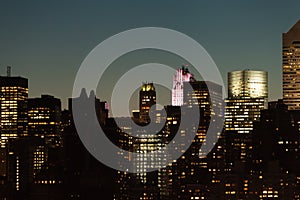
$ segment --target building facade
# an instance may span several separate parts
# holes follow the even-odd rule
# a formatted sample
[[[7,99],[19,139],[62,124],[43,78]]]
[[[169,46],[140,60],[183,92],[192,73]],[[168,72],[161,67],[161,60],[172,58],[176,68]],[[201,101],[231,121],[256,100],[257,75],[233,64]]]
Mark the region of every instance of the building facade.
[[[28,89],[28,79],[21,77],[11,77],[10,67],[8,67],[7,76],[0,76],[0,137],[1,137],[0,141],[1,145],[0,150],[0,176],[7,176],[7,167],[6,169],[7,161],[7,144],[9,139],[13,139],[29,135],[28,134],[27,121],[27,111]]]
[[[149,123],[150,121],[150,115],[149,117],[151,107],[156,105],[156,93],[155,88],[153,83],[144,83],[141,88],[139,94],[139,98],[140,118],[140,122],[143,123]]]
[[[15,138],[28,135],[27,126],[27,111],[28,89],[28,79],[22,77],[0,76],[0,105],[1,107],[0,111],[1,115],[0,119],[1,133],[1,147],[4,147],[7,142],[10,138]]]
[[[227,162],[230,163],[237,161],[244,163],[251,157],[253,148],[252,139],[253,125],[255,121],[259,120],[260,116],[260,111],[267,108],[268,96],[268,83],[267,72],[263,71],[244,70],[242,71],[234,71],[228,73],[228,98],[224,101],[226,102],[225,113],[225,136],[227,141],[226,149],[229,149],[230,154],[227,158]]]
[[[179,106],[183,105],[183,83],[185,82],[189,82],[194,80],[194,78],[193,74],[190,73],[186,65],[183,65],[181,68],[177,69],[177,71],[173,78],[172,98],[172,105],[175,106]]]
[[[287,33],[283,33],[282,38],[282,59],[283,81],[283,99],[285,104],[288,105],[289,110],[300,110],[300,19]]]
[[[260,110],[267,108],[268,96],[268,76],[267,72],[263,71],[244,70],[242,71],[234,71],[228,73],[228,97],[225,102],[226,102],[225,123],[225,130],[228,131],[238,133],[250,133],[253,129],[253,122],[259,119],[260,115]]]
[[[36,137],[45,138],[48,144],[59,145],[61,139],[60,133],[61,111],[61,100],[49,95],[43,95],[39,98],[32,98],[28,99],[28,130],[30,135]]]

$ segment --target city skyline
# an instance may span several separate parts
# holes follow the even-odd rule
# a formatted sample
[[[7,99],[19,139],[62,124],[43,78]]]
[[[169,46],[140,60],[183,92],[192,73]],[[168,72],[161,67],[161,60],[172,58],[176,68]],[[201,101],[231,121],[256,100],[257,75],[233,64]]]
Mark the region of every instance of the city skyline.
[[[207,137],[210,123],[217,119],[212,116],[222,115],[222,91],[221,86],[213,83],[200,81],[191,81],[192,88],[185,87],[190,83],[184,81],[184,105],[194,110],[202,110],[199,122],[192,130],[197,130],[196,136],[191,145],[183,155],[171,164],[152,173],[145,171],[153,158],[147,158],[146,151],[152,151],[167,142],[181,122],[179,106],[167,106],[166,127],[152,138],[133,138],[130,134],[133,123],[130,118],[119,119],[126,132],[121,131],[106,114],[105,103],[96,98],[97,124],[102,122],[108,138],[122,148],[131,151],[145,152],[136,157],[128,157],[122,153],[110,156],[120,156],[133,161],[140,173],[129,173],[117,169],[113,170],[91,160],[90,155],[79,140],[76,129],[72,121],[74,114],[71,110],[61,112],[59,99],[44,94],[40,98],[28,99],[28,124],[23,126],[30,128],[28,136],[18,137],[13,140],[8,141],[7,156],[3,153],[4,163],[10,170],[1,178],[10,177],[7,181],[0,182],[0,186],[5,192],[1,195],[10,199],[22,199],[27,196],[42,199],[49,199],[49,191],[56,190],[51,194],[51,198],[57,199],[69,197],[96,196],[106,195],[114,199],[130,199],[134,198],[145,199],[197,199],[209,197],[215,199],[221,196],[224,199],[255,199],[259,196],[262,200],[270,197],[283,199],[287,196],[291,199],[297,199],[299,195],[298,191],[299,168],[283,164],[287,162],[297,166],[299,145],[298,140],[300,119],[299,110],[295,112],[288,111],[282,100],[269,103],[269,108],[262,110],[261,121],[250,119],[256,125],[248,135],[241,134],[236,130],[224,130],[220,138],[211,153],[204,158],[200,156],[203,152],[198,147],[207,145]],[[254,100],[267,95],[266,84],[267,72],[258,71],[245,70],[229,72],[232,98],[248,99],[252,96]],[[140,103],[153,99],[156,94],[147,91],[155,91],[153,85],[148,83],[141,86]],[[7,102],[14,101],[7,98],[16,95],[5,95],[1,101],[2,111],[1,115],[13,115],[13,112],[5,113],[16,105],[7,106]],[[69,98],[69,107],[72,108],[72,103],[78,103],[85,100],[89,101],[96,96],[89,96],[83,91],[81,96],[73,100]],[[86,192],[97,186],[95,181],[101,181],[110,180],[111,187],[98,184],[99,191],[94,193]],[[60,137],[56,138],[55,126],[61,124],[61,138],[64,143],[59,143]],[[17,84],[20,78],[11,77],[9,72],[7,77],[3,77]],[[98,179],[92,174],[99,173],[105,175],[106,170],[110,170],[105,177]],[[179,132],[182,137],[187,137],[190,133],[184,128]],[[0,91],[11,93],[15,86],[9,89],[4,85]],[[243,109],[241,114],[245,114],[251,110],[253,106]],[[89,183],[86,188],[82,182],[82,177]],[[81,114],[86,116],[89,112],[84,109]],[[111,177],[114,173],[117,179],[116,183]],[[235,83],[242,82],[240,87],[236,87]],[[248,170],[243,169],[247,165],[252,167]],[[92,171],[85,175],[85,170]],[[248,126],[245,122],[240,126]],[[212,98],[218,101],[210,102]],[[272,129],[266,129],[270,124]],[[255,88],[262,89],[257,92]],[[252,137],[253,134],[260,137]],[[144,134],[149,132],[140,131]],[[275,167],[268,167],[270,164]],[[229,119],[228,115],[224,117]]]
[[[28,199],[32,200],[55,199],[172,200],[176,199],[191,200],[209,199],[240,200],[272,199],[289,200],[300,200],[300,0],[292,0],[283,2],[263,1],[203,1],[175,2],[171,0],[146,2],[142,1],[67,1],[44,2],[0,2],[0,120],[0,200]]]
[[[62,99],[63,108],[67,107],[67,98],[71,97],[73,81],[80,64],[89,51],[106,38],[119,32],[132,28],[146,26],[156,26],[174,29],[182,32],[194,38],[204,46],[215,61],[221,72],[225,83],[227,72],[247,68],[255,70],[265,70],[269,72],[270,100],[275,100],[282,97],[281,84],[282,80],[281,67],[281,42],[282,33],[287,32],[292,25],[296,23],[300,17],[297,13],[298,1],[290,1],[290,4],[275,2],[270,3],[255,1],[243,3],[232,1],[225,4],[196,2],[173,4],[169,1],[163,2],[140,3],[134,2],[121,2],[113,5],[107,2],[77,3],[70,8],[67,2],[59,4],[55,3],[39,3],[33,4],[20,2],[19,4],[9,3],[2,3],[0,25],[5,28],[0,35],[0,41],[3,45],[0,49],[0,74],[4,74],[6,65],[11,65],[13,69],[13,75],[21,75],[28,78],[31,90],[29,92],[29,97],[37,97],[41,94],[50,94]],[[150,61],[158,57],[166,63],[175,68],[179,67],[183,61],[161,53],[153,53],[149,55],[138,53],[129,56],[115,62],[111,73],[122,73],[127,67],[131,67],[144,61]],[[100,94],[101,100],[109,101],[110,93],[109,89]],[[151,15],[151,10],[161,11],[159,15]],[[282,9],[290,10],[282,16]],[[171,10],[164,9],[171,5]],[[137,61],[129,61],[137,57]],[[137,17],[143,13],[143,18]],[[86,13],[78,16],[77,13]]]

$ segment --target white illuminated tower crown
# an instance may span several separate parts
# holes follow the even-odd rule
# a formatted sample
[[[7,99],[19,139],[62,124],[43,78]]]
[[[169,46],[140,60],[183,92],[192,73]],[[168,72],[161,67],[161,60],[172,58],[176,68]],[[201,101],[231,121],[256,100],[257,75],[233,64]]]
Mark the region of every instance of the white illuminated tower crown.
[[[194,75],[189,72],[188,67],[187,65],[183,65],[181,68],[177,69],[177,73],[174,75],[173,79],[172,98],[172,105],[175,106],[179,106],[183,105],[183,82],[187,82],[194,81]]]

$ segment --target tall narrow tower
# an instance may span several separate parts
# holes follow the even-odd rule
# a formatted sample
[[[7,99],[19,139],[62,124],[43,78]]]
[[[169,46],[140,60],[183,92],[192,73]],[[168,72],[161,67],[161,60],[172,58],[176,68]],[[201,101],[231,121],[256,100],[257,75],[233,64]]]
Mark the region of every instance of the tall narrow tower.
[[[139,95],[140,101],[139,100],[140,112],[140,122],[145,123],[149,123],[150,121],[150,115],[149,117],[150,110],[152,105],[153,107],[156,103],[156,92],[153,83],[144,83],[141,88]]]
[[[194,77],[193,74],[190,73],[187,67],[187,65],[183,65],[182,67],[178,69],[176,74],[174,75],[173,79],[172,98],[172,105],[175,106],[182,106],[183,104],[183,83],[186,82],[194,81]]]
[[[7,176],[7,154],[7,144],[9,139],[17,138],[28,135],[27,121],[27,110],[28,88],[28,79],[20,77],[15,77],[11,76],[11,69],[9,66],[7,69],[7,76],[0,76],[0,176]]]
[[[283,33],[282,38],[282,58],[283,80],[283,102],[287,105],[289,110],[300,110],[300,19],[287,33]]]
[[[1,137],[1,145],[3,148],[9,139],[27,135],[27,111],[28,89],[28,79],[21,77],[17,77],[11,76],[11,69],[9,66],[7,69],[7,76],[0,76],[0,121],[1,131],[0,129]]]

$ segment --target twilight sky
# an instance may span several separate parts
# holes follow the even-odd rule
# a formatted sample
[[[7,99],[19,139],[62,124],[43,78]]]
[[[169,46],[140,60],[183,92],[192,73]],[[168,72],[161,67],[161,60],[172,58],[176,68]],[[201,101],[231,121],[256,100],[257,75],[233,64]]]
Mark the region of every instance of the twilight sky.
[[[248,1],[182,1],[168,0],[138,1],[134,0],[122,1],[77,1],[73,0],[67,1],[12,1],[0,1],[0,74],[5,75],[7,65],[13,65],[13,75],[19,75],[29,78],[29,97],[35,97],[41,94],[51,94],[61,99],[65,108],[67,98],[71,96],[73,83],[77,71],[84,58],[94,47],[107,38],[122,31],[133,28],[150,26],[170,28],[184,33],[198,41],[208,51],[221,71],[225,84],[227,80],[227,72],[242,69],[252,69],[265,70],[269,72],[269,100],[281,99],[281,35],[300,19],[300,1],[260,1],[256,0]],[[135,55],[126,57],[115,62],[111,67],[110,73],[106,75],[108,85],[114,80],[118,73],[134,63],[142,64],[146,61],[158,60],[174,67],[180,66],[182,61],[164,53],[152,52],[139,54],[138,51]],[[108,89],[99,93],[101,100],[108,100],[110,92]]]

